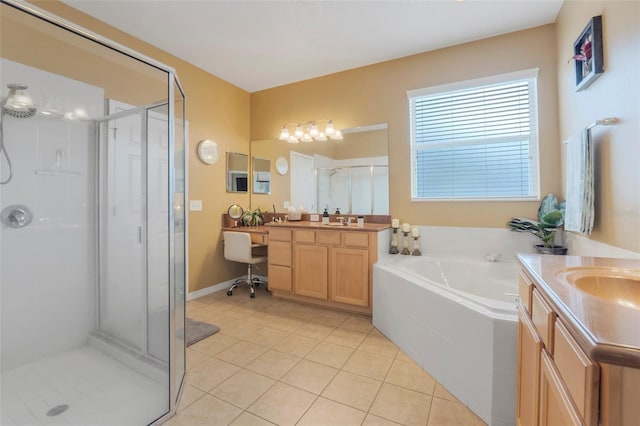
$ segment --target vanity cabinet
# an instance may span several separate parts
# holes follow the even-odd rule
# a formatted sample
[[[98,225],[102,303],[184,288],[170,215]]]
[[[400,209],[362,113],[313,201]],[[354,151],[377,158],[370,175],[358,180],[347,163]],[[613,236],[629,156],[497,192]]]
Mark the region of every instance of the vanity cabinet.
[[[291,239],[292,231],[289,229],[270,229],[268,241],[268,286],[271,291],[281,290],[290,292],[292,289],[292,256]]]
[[[269,240],[269,282],[275,296],[300,300],[311,303],[365,313],[371,313],[372,266],[377,259],[377,244],[378,232],[370,232],[354,230],[320,229],[316,226],[311,229],[282,228],[270,229]],[[292,280],[290,288],[282,284],[283,280],[278,276],[276,285],[271,285],[274,265],[277,275],[286,267],[291,273]],[[285,261],[281,259],[272,261],[273,250],[290,251],[292,255],[291,265],[285,265]],[[272,235],[270,231],[285,231],[290,231],[288,243],[284,241],[285,237],[276,234]],[[286,248],[280,244],[287,244]],[[280,258],[280,254],[275,255]]]
[[[518,310],[518,391],[516,415],[516,424],[523,426],[543,426],[598,425],[599,372],[598,365],[591,360],[578,344],[563,321],[554,310],[543,291],[533,283],[525,273],[521,272],[519,277],[520,299]]]

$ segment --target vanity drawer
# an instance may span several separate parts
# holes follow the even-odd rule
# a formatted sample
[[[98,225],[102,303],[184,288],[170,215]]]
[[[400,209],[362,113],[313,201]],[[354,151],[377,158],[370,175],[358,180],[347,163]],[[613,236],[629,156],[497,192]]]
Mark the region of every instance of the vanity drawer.
[[[316,241],[316,231],[312,230],[295,230],[294,233],[294,242],[301,243],[315,243]]]
[[[292,254],[291,243],[287,242],[276,241],[270,240],[268,248],[268,258],[269,268],[272,265],[277,265],[291,267],[292,265]]]
[[[349,232],[343,232],[344,238],[344,246],[367,248],[369,245],[369,232],[363,232],[353,231]]]
[[[280,266],[276,265],[269,265],[268,276],[268,286],[269,290],[278,290],[290,292],[292,291],[292,271],[291,267]]]
[[[553,329],[555,314],[540,294],[538,290],[534,288],[532,292],[531,309],[531,314],[532,320],[541,338],[545,347],[550,354],[553,354]]]
[[[269,231],[268,236],[269,234],[269,239],[277,241],[291,241],[291,229],[282,229],[271,228]]]
[[[556,321],[554,337],[554,362],[564,383],[572,398],[574,403],[586,425],[597,425],[597,399],[595,395],[599,385],[599,375],[598,366],[591,361],[571,336],[569,332],[560,321]]]
[[[318,231],[317,236],[317,241],[319,244],[336,245],[340,245],[341,241],[340,236],[340,231]]]
[[[520,272],[519,277],[519,290],[520,304],[524,309],[526,313],[530,315],[532,310],[531,305],[531,295],[533,288],[533,284],[524,273]]]
[[[249,233],[251,238],[251,242],[254,244],[259,244],[264,245],[268,244],[268,236],[267,234],[257,233]]]

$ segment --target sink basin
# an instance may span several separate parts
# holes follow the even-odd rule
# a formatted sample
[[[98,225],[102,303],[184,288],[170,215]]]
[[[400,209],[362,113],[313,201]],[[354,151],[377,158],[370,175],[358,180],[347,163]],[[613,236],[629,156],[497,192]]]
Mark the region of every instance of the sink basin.
[[[611,268],[607,267],[573,267],[562,269],[555,274],[558,279],[565,281],[580,290],[600,299],[610,302],[640,310],[640,270],[634,269]]]

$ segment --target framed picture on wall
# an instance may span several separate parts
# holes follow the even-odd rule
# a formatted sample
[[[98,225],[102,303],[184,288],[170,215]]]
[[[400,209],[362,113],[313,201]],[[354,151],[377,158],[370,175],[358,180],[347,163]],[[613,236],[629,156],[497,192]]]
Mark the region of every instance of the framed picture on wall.
[[[573,54],[572,58],[575,64],[576,84],[576,91],[580,91],[585,89],[595,81],[604,71],[603,51],[602,30],[602,16],[594,16],[573,44]]]

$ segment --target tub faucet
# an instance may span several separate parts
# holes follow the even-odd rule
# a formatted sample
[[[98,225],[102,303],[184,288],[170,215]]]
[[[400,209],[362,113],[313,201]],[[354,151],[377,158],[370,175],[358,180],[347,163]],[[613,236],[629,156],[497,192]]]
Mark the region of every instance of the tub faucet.
[[[497,252],[492,252],[494,253],[490,253],[485,256],[485,260],[489,262],[497,262],[499,257],[499,253]]]

